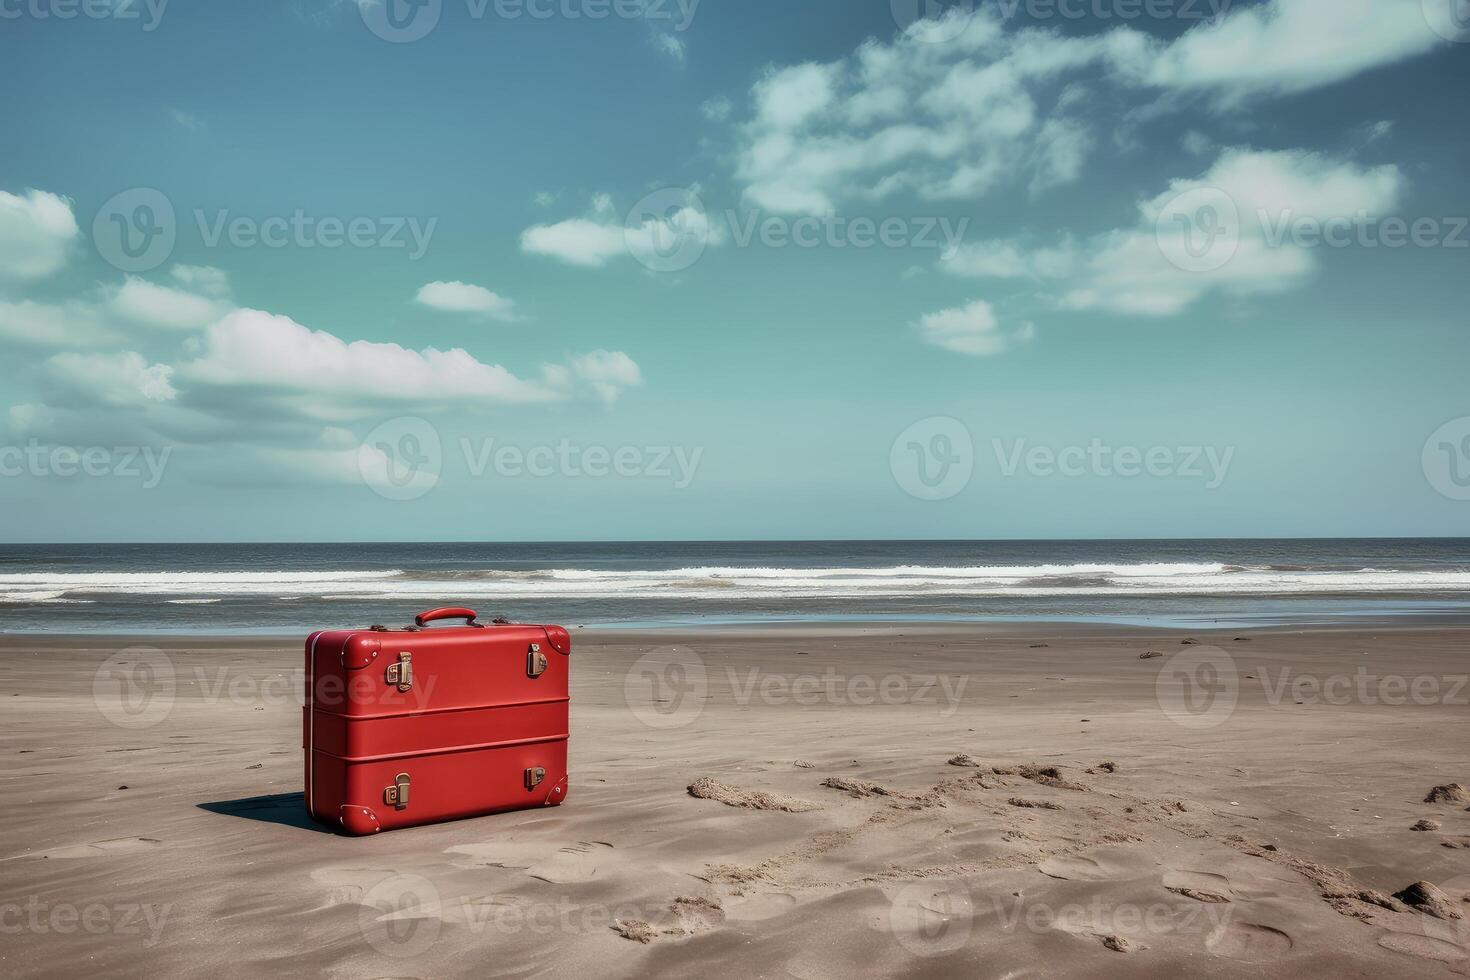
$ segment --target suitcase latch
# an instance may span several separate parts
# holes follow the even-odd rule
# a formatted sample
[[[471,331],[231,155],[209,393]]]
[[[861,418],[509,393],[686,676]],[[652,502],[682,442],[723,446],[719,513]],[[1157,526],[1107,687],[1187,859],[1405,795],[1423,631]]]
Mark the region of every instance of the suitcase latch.
[[[544,767],[535,767],[533,768],[527,768],[524,773],[525,786],[527,790],[533,789],[543,781],[547,772]]]
[[[529,677],[537,678],[547,670],[548,662],[546,655],[542,653],[539,644],[533,643],[530,647],[527,658],[527,673]]]
[[[407,652],[399,653],[398,662],[388,666],[386,672],[386,680],[389,685],[396,685],[399,693],[405,693],[411,690],[413,681],[412,654]]]
[[[409,803],[410,787],[410,778],[408,774],[402,773],[395,777],[395,783],[384,789],[384,800],[386,804],[392,805],[398,810],[406,809]]]

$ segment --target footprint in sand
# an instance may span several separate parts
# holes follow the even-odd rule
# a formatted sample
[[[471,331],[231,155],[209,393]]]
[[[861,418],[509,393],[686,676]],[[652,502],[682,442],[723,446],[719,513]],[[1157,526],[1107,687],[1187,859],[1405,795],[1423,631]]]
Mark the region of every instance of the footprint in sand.
[[[1234,895],[1229,880],[1224,875],[1208,872],[1173,870],[1166,873],[1163,878],[1163,885],[1170,891],[1188,898],[1207,903],[1221,903],[1233,901]]]
[[[1276,928],[1254,923],[1230,923],[1218,929],[1207,938],[1205,944],[1211,953],[1228,958],[1255,961],[1263,961],[1278,958],[1291,950],[1294,944],[1288,934]]]
[[[75,859],[96,857],[139,850],[156,846],[162,842],[156,838],[132,837],[106,840],[62,847],[36,855],[21,855],[54,859]]]
[[[1139,851],[1126,848],[1091,848],[1090,853],[1054,856],[1042,861],[1037,867],[1040,872],[1052,878],[1076,881],[1112,881],[1138,878],[1146,876],[1152,863]]]

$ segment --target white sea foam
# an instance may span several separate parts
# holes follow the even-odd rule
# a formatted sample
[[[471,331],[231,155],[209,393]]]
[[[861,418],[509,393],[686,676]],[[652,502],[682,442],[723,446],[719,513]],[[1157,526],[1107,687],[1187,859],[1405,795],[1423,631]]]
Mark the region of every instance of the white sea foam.
[[[50,602],[110,596],[169,597],[171,602],[210,601],[231,598],[300,598],[377,601],[417,597],[587,598],[637,596],[677,599],[841,598],[928,596],[982,597],[1365,594],[1470,593],[1470,570],[1284,569],[1205,563],[1109,563],[996,566],[901,566],[862,568],[827,567],[819,568],[704,566],[657,570],[560,569],[480,570],[422,573],[387,570],[291,572],[232,572],[25,573],[0,576],[0,603]]]

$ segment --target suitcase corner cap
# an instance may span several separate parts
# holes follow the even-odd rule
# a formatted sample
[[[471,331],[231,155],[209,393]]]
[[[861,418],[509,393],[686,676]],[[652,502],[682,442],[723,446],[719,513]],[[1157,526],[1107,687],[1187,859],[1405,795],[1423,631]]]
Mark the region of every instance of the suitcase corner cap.
[[[571,648],[571,641],[569,632],[562,626],[544,626],[543,630],[549,643],[555,651],[563,655],[569,655]]]
[[[381,642],[378,638],[368,635],[356,635],[349,638],[343,645],[341,657],[343,667],[349,670],[358,670],[369,666],[378,658],[381,648]]]

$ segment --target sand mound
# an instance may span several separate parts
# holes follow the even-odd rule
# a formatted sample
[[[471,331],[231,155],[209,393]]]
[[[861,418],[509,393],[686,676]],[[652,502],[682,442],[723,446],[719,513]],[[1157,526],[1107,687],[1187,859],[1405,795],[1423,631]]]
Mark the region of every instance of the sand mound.
[[[1459,783],[1451,783],[1433,787],[1424,799],[1425,803],[1461,803],[1470,802],[1470,795]]]
[[[820,784],[825,787],[839,790],[856,799],[879,797],[888,798],[895,807],[902,809],[921,809],[933,806],[943,807],[947,805],[935,790],[920,796],[905,794],[871,782],[843,777],[829,777]]]
[[[686,787],[689,795],[697,798],[713,800],[732,807],[787,812],[805,812],[820,809],[818,805],[811,802],[762,791],[746,790],[726,785],[708,777],[701,777]]]
[[[1421,819],[1414,824],[1410,829],[1413,831],[1418,831],[1422,832],[1429,831],[1436,831],[1441,829],[1442,825],[1439,821],[1428,819]]]
[[[1117,772],[1117,763],[1110,761],[1103,761],[1088,769],[1084,770],[1087,774],[1095,775],[1105,773],[1112,774]]]
[[[1463,916],[1454,906],[1450,898],[1438,886],[1426,881],[1419,881],[1392,896],[1406,905],[1423,913],[1441,919],[1459,919]]]
[[[980,768],[980,763],[968,754],[961,753],[952,757],[946,761],[948,765],[959,767],[974,768]]]
[[[1009,805],[1022,808],[1033,808],[1040,809],[1059,810],[1063,809],[1060,805],[1052,802],[1031,800],[1017,797],[1013,797],[1007,800]]]
[[[1099,937],[1104,947],[1110,950],[1118,952],[1128,952],[1130,948],[1130,943],[1123,937],[1116,935],[1105,935]]]
[[[1087,791],[1087,786],[1066,779],[1057,767],[1049,766],[1021,765],[1016,768],[1015,774],[1044,786],[1077,791]]]
[[[616,932],[624,938],[643,944],[649,944],[658,934],[657,930],[648,922],[640,919],[615,919],[611,927]]]
[[[1138,659],[1144,660],[1158,658],[1163,656],[1162,652],[1152,651],[1147,651],[1139,654]]]

